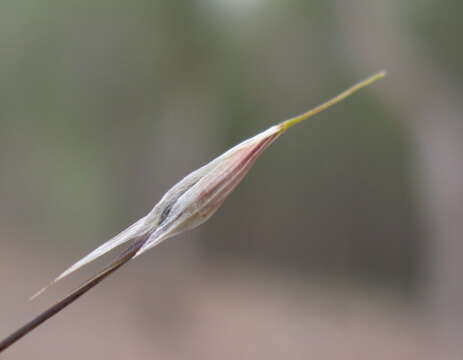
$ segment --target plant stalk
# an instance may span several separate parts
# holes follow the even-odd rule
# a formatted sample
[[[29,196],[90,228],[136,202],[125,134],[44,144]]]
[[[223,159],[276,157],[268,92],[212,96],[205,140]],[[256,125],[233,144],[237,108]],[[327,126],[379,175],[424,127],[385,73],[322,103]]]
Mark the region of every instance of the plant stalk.
[[[135,243],[116,260],[97,275],[84,283],[65,297],[27,323],[0,342],[0,353],[2,352],[40,325],[65,308],[98,284],[129,261],[133,257],[143,244],[145,242],[140,240]]]

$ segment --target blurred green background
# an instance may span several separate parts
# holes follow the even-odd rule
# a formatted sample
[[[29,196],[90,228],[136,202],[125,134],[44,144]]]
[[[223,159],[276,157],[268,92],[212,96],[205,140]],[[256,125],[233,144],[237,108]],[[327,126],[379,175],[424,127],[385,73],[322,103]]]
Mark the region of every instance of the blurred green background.
[[[5,0],[0,3],[0,306],[0,338],[6,335],[102,266],[104,261],[91,266],[51,290],[33,304],[25,301],[31,294],[73,262],[148,212],[170,185],[236,143],[284,119],[313,107],[359,80],[385,67],[389,77],[287,133],[263,155],[244,181],[209,223],[189,233],[170,240],[126,267],[74,305],[11,348],[4,358],[221,359],[461,359],[463,355],[463,267],[461,263],[463,224],[463,134],[461,18],[462,1],[274,0],[105,1]]]

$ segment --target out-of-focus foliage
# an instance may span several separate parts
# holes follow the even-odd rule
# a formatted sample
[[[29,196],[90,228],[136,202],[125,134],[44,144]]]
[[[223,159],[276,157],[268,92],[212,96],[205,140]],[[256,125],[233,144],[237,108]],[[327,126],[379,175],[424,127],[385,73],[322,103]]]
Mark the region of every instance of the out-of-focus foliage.
[[[304,344],[317,344],[315,333],[329,340],[349,331],[358,358],[372,358],[358,339],[363,339],[362,326],[376,328],[379,340],[376,350],[386,343],[412,360],[416,354],[411,350],[428,345],[419,314],[404,325],[400,319],[427,301],[423,285],[427,272],[425,242],[432,237],[423,199],[423,177],[431,166],[421,155],[419,120],[410,115],[415,105],[405,107],[380,87],[395,86],[415,89],[417,95],[443,90],[414,87],[414,80],[396,75],[410,66],[425,69],[421,64],[407,64],[413,52],[455,91],[462,90],[462,49],[459,43],[461,3],[455,0],[391,2],[289,0],[107,1],[5,0],[0,3],[0,253],[1,288],[12,287],[0,300],[12,318],[0,320],[0,334],[5,334],[38,309],[17,304],[75,260],[147,212],[170,185],[232,145],[266,127],[313,106],[374,71],[388,69],[386,82],[355,96],[289,133],[265,154],[241,186],[208,224],[191,234],[168,241],[65,314],[10,352],[13,360],[33,355],[58,356],[51,343],[59,337],[62,349],[89,347],[109,358],[107,344],[113,344],[112,357],[226,358],[231,349],[244,348],[233,357],[252,358],[254,343],[261,358],[325,356],[336,341],[321,342],[312,353]],[[374,27],[382,22],[393,27],[400,23],[400,34],[408,52],[403,58],[398,40]],[[263,338],[276,334],[267,329],[276,324],[293,336],[275,345]],[[114,331],[92,343],[83,329],[105,325]],[[242,313],[273,325],[256,325],[253,338],[244,335],[253,328],[246,321],[234,323]],[[372,25],[356,33],[352,13]],[[228,336],[215,335],[223,317],[231,330]],[[343,313],[349,326],[337,325],[333,311]],[[204,349],[216,338],[217,348],[208,355]],[[105,311],[106,301],[116,296],[121,297]],[[231,303],[217,307],[225,292]],[[318,325],[305,317],[305,310],[319,320]],[[294,314],[287,313],[294,303],[302,304]],[[436,137],[442,129],[445,123],[435,125]],[[455,171],[454,184],[463,181]],[[387,41],[392,50],[382,54]],[[327,301],[334,304],[332,308],[319,305]],[[276,304],[281,293],[283,308]]]

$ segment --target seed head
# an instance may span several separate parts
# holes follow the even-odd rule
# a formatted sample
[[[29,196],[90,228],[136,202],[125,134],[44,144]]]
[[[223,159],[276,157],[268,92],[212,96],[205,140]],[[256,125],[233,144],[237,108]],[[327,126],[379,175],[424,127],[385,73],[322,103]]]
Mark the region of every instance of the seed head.
[[[289,128],[302,121],[330,107],[353,93],[385,76],[386,72],[382,71],[360,82],[319,106],[300,115],[280,123],[235,146],[205,165],[189,174],[170,189],[147,215],[110,240],[106,242],[73,265],[56,278],[50,285],[68,275],[116,247],[127,242],[144,241],[132,258],[136,257],[168,238],[194,228],[203,223],[213,215],[232,191],[240,182],[264,150]],[[32,297],[33,298],[43,292],[48,286]]]

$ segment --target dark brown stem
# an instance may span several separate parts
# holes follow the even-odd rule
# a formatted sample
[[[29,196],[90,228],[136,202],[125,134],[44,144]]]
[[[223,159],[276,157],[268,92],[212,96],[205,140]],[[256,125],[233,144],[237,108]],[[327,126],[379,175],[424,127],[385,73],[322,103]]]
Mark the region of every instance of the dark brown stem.
[[[134,244],[115,261],[107,267],[100,273],[83,284],[78,288],[49,308],[17,330],[0,342],[0,353],[2,352],[13,344],[31,331],[56,314],[72,303],[107,277],[130,260],[136,253],[144,243],[143,241],[139,241]]]

